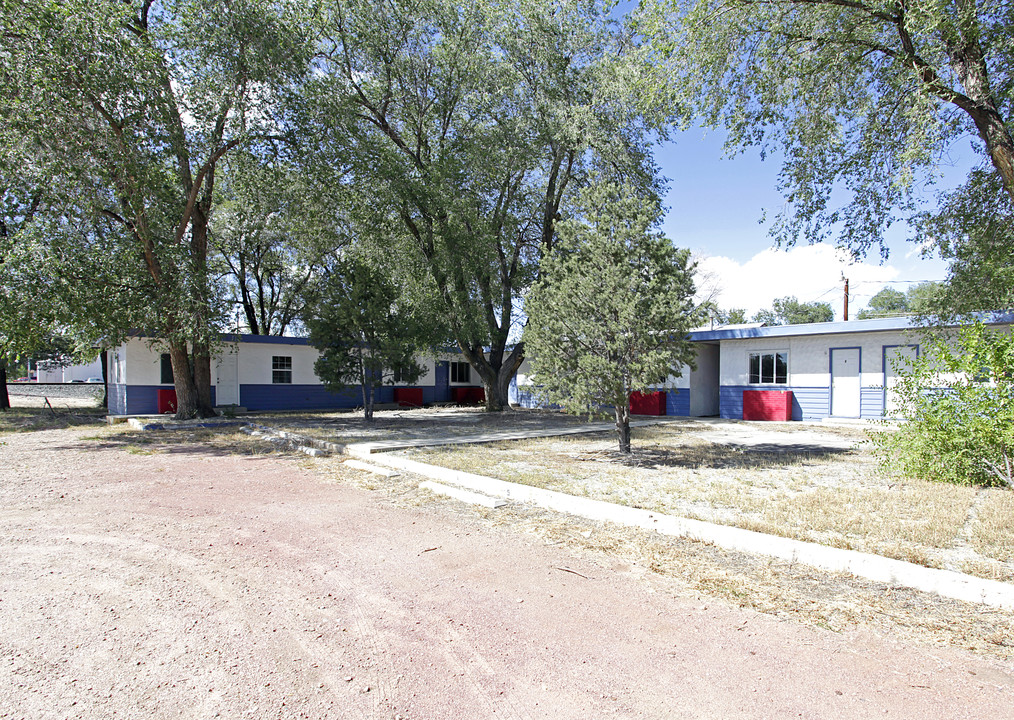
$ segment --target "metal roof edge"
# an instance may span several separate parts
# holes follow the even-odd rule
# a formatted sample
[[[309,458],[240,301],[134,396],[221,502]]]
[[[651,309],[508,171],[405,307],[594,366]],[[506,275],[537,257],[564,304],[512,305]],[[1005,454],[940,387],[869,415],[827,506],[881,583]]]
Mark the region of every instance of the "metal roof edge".
[[[836,322],[815,323],[747,328],[732,328],[690,332],[687,338],[695,342],[772,337],[808,336],[869,332],[903,331],[924,327],[917,322],[915,315]],[[1014,312],[1008,311],[977,313],[974,317],[990,325],[1014,324]],[[946,323],[944,327],[958,327],[962,323]]]

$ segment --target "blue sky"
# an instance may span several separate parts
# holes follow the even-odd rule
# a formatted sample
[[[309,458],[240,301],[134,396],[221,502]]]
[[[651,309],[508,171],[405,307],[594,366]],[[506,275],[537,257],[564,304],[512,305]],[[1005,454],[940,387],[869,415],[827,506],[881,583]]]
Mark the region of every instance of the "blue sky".
[[[915,245],[908,241],[908,227],[901,223],[892,228],[887,239],[890,255],[882,264],[877,252],[857,265],[844,262],[829,245],[801,245],[783,252],[774,250],[767,230],[785,202],[775,189],[779,165],[777,158],[761,160],[756,150],[730,158],[725,157],[722,147],[724,136],[720,131],[707,133],[702,129],[692,129],[658,148],[655,158],[670,181],[665,203],[667,210],[663,231],[679,246],[689,248],[698,256],[703,277],[699,277],[699,285],[718,286],[717,302],[723,308],[742,307],[751,314],[770,305],[773,299],[794,294],[800,301],[828,301],[840,320],[843,312],[843,275],[850,278],[850,317],[887,284],[902,291],[912,282],[944,279],[947,264],[937,258],[923,259]],[[958,146],[957,167],[966,167],[971,148],[965,154]],[[949,172],[952,177],[962,176],[960,169]],[[766,211],[767,223],[759,224]]]

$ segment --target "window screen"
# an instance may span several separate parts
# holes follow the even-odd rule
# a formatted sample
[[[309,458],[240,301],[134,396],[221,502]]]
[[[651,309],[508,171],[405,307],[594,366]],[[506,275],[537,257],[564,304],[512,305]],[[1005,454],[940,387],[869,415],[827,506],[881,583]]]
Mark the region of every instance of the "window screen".
[[[466,362],[452,362],[450,367],[451,371],[451,381],[458,383],[466,383],[470,382],[470,365]]]
[[[277,384],[292,384],[292,356],[272,356],[272,383]]]
[[[750,353],[749,358],[749,384],[787,384],[787,352],[779,352],[777,353]]]

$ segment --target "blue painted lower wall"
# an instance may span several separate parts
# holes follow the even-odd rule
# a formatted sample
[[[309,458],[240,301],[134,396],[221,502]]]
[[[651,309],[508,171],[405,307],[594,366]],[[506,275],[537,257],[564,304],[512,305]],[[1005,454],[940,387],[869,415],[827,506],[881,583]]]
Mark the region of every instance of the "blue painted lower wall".
[[[783,389],[792,391],[793,395],[792,406],[792,420],[818,419],[829,416],[829,388],[813,387],[794,387],[790,386]],[[721,386],[720,391],[720,417],[728,419],[742,419],[743,407],[743,391],[748,390],[757,390],[760,386]]]
[[[860,406],[860,416],[864,418],[878,418],[883,416],[884,412],[884,391],[883,387],[861,387]]]
[[[240,405],[251,411],[328,409],[349,409],[363,406],[363,396],[360,388],[348,389],[336,392],[328,391],[323,385],[313,384],[301,385],[291,384],[240,384]],[[374,390],[374,403],[386,403],[393,402],[393,387],[385,386]]]
[[[110,414],[123,415],[134,415],[155,414],[159,411],[157,399],[159,390],[169,389],[173,386],[165,385],[137,385],[109,384],[108,407]],[[215,403],[216,389],[213,385],[211,389],[212,404]]]
[[[672,389],[666,389],[666,416],[690,416],[690,398],[691,390],[688,388]]]
[[[513,405],[520,407],[529,409],[541,406],[533,390],[528,388],[519,388],[513,382],[509,388],[509,402]]]
[[[784,389],[793,391],[792,420],[814,420],[830,417],[830,387],[795,387],[789,386]],[[756,386],[722,386],[720,390],[720,417],[730,419],[741,419],[743,408],[743,390],[759,389]],[[883,387],[862,387],[860,391],[860,418],[879,418],[883,416],[884,408]]]
[[[329,409],[349,409],[362,407],[363,402],[361,390],[357,388],[334,392],[329,391],[319,384],[296,385],[282,384],[240,384],[240,405],[252,411]],[[166,385],[137,385],[109,384],[109,414],[126,415],[157,414],[157,390],[171,388]],[[443,393],[433,386],[422,387],[424,405],[450,400],[450,391],[445,388]],[[394,387],[385,385],[374,390],[374,402],[378,404],[394,403]],[[215,400],[216,388],[212,386],[212,399]]]

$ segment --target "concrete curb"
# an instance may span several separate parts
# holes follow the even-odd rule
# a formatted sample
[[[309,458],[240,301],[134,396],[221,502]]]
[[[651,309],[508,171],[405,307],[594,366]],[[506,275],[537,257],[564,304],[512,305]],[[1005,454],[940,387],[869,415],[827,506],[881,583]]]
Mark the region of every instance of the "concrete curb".
[[[496,498],[486,495],[431,481],[425,481],[420,483],[419,487],[435,493],[447,496],[466,503],[475,504],[494,509],[501,507],[507,504],[506,500]]]
[[[388,455],[372,455],[372,462],[448,483],[491,496],[529,503],[548,509],[592,519],[655,531],[668,536],[681,537],[713,544],[724,549],[763,555],[835,572],[846,572],[862,578],[938,594],[944,597],[1005,609],[1014,609],[1014,585],[975,577],[952,571],[933,569],[907,562],[856,551],[839,549],[732,527],[672,516],[503,481],[479,475],[433,466],[403,457]]]

